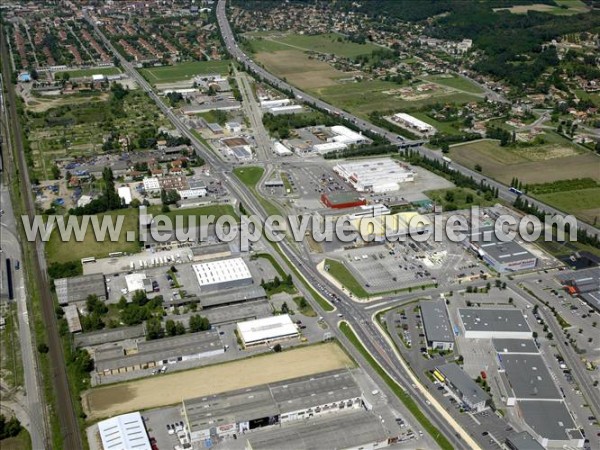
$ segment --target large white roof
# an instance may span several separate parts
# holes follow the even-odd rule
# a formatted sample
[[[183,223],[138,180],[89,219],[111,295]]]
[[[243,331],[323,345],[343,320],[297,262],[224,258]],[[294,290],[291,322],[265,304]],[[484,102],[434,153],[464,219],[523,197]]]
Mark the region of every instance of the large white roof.
[[[297,326],[293,322],[288,314],[282,315],[272,316],[255,320],[243,322],[239,322],[237,326],[243,340],[246,344],[281,338],[288,336],[293,336],[298,334]]]
[[[240,280],[252,278],[251,274],[248,267],[242,258],[227,259],[197,264],[192,266],[196,275],[198,282],[201,287],[224,282]]]
[[[103,447],[104,450],[151,450],[151,446],[140,412],[134,412],[113,417],[98,423],[98,427]]]
[[[123,186],[118,188],[118,196],[122,199],[124,200],[125,205],[129,205],[131,203],[132,199],[131,189],[127,186]]]

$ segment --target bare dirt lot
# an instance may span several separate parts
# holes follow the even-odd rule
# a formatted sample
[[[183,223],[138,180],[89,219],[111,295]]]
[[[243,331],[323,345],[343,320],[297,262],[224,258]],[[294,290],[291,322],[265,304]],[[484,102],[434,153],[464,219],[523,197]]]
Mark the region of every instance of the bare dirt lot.
[[[541,147],[515,151],[501,147],[494,141],[484,140],[463,145],[451,146],[451,157],[458,163],[472,168],[478,163],[482,168],[482,173],[500,181],[509,184],[514,176],[524,183],[529,184],[550,182],[560,180],[588,177],[600,181],[600,173],[597,168],[600,158],[592,153],[572,154],[570,149],[566,152],[561,146],[552,144]],[[544,148],[544,156],[539,152]]]
[[[290,50],[286,51],[264,52],[258,53],[256,59],[266,67],[267,69],[280,76],[286,77],[287,81],[297,86],[302,89],[312,89],[336,85],[336,80],[342,78],[351,76],[351,74],[336,70],[326,63],[315,59],[311,59],[305,54],[298,50]]]
[[[186,399],[293,378],[353,366],[353,362],[337,344],[331,343],[304,347],[280,353],[272,353],[248,359],[188,371],[156,376],[126,383],[95,388],[84,393],[82,403],[89,420],[95,420],[133,411],[172,405]]]

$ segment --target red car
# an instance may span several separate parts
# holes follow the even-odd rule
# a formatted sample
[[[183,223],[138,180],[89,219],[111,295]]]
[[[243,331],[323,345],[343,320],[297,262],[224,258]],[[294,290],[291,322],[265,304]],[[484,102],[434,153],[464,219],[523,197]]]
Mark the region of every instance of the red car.
[[[480,374],[481,374],[481,378],[484,380],[486,380],[487,376],[486,372],[485,371],[481,371]]]

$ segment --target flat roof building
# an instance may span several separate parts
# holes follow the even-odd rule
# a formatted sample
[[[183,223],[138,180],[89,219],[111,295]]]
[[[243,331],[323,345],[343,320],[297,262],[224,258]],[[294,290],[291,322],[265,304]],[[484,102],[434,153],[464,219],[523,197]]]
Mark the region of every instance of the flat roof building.
[[[465,338],[472,339],[488,339],[495,338],[518,339],[528,339],[532,338],[532,332],[521,311],[516,309],[496,309],[474,308],[459,308],[458,312],[461,320]]]
[[[93,274],[91,275],[85,275],[68,278],[62,278],[54,280],[55,289],[60,306],[72,303],[83,302],[91,295],[96,295],[99,300],[105,301],[107,298],[107,293],[104,274]]]
[[[151,450],[151,446],[145,426],[140,413],[134,412],[113,417],[109,419],[98,422],[98,428],[102,444],[103,450]]]
[[[363,160],[352,162],[342,163],[334,166],[333,170],[345,180],[351,184],[356,191],[363,192],[381,193],[399,190],[400,184],[405,182],[414,181],[415,173],[405,166],[390,158],[378,158],[380,159]]]
[[[348,145],[354,145],[363,144],[369,142],[369,139],[365,136],[350,129],[342,125],[336,125],[329,128],[335,135],[331,140],[334,142],[342,143]]]
[[[240,338],[246,347],[257,345],[265,344],[285,339],[296,337],[299,335],[298,328],[292,321],[288,314],[267,317],[251,321],[241,322],[237,323],[237,329]]]
[[[566,406],[564,401],[553,402],[541,401],[522,401],[517,403],[521,414],[529,430],[540,444],[545,448],[551,447],[558,448],[580,448],[584,446],[584,438]]]
[[[405,113],[397,113],[392,116],[392,120],[406,127],[417,131],[424,134],[431,134],[435,133],[436,129],[431,125],[417,118]]]
[[[218,331],[206,331],[147,341],[140,341],[135,344],[135,351],[126,353],[124,348],[119,344],[97,349],[94,356],[96,372],[101,375],[112,375],[140,370],[220,355],[224,353],[224,347]]]
[[[124,205],[128,205],[131,203],[132,199],[131,189],[127,186],[120,186],[117,191],[118,195],[121,199]]]
[[[347,145],[343,143],[339,142],[325,142],[327,143],[315,144],[312,146],[312,150],[317,153],[322,155],[325,154],[346,149]]]
[[[367,202],[365,198],[359,196],[355,193],[347,192],[335,192],[331,193],[323,193],[320,198],[322,203],[326,206],[333,209],[337,209],[350,208],[366,205]]]
[[[500,272],[511,272],[536,268],[537,261],[537,257],[522,246],[514,239],[504,242],[498,239],[494,230],[494,226],[490,225],[481,228],[471,233],[468,244],[470,249],[496,270]]]
[[[253,281],[249,268],[243,259],[238,257],[238,258],[227,259],[195,264],[192,267],[196,275],[201,292],[207,292],[251,285]]]
[[[492,342],[495,349],[497,353],[504,354],[538,354],[539,350],[535,343],[533,339],[527,339],[523,340],[517,339],[493,339]]]
[[[293,154],[293,152],[287,147],[282,143],[280,141],[276,141],[273,145],[273,150],[277,155],[282,156],[288,156]]]
[[[597,266],[592,268],[582,269],[572,272],[568,272],[563,274],[559,274],[557,278],[566,288],[571,295],[579,297],[598,312],[600,312],[600,270]]]
[[[183,405],[185,418],[192,442],[197,442],[214,436],[223,437],[271,426],[324,415],[342,410],[358,409],[362,407],[362,393],[351,373],[343,370],[338,370],[262,385],[184,401]]]
[[[532,435],[526,431],[516,432],[509,435],[506,439],[506,444],[509,450],[544,450],[540,443],[538,443]]]
[[[444,298],[430,301],[422,301],[419,303],[427,345],[430,349],[451,350],[454,348],[454,335],[448,315]]]
[[[391,240],[414,233],[414,235],[430,234],[433,230],[433,226],[429,218],[416,212],[401,212],[394,214],[384,214],[373,217],[366,216],[357,218],[351,221],[352,226],[358,231],[362,239],[366,241],[384,241]]]
[[[63,309],[66,321],[67,321],[69,332],[73,334],[75,333],[79,333],[82,331],[82,327],[80,319],[79,312],[77,306],[73,304],[74,305],[69,305],[64,307]]]
[[[474,411],[478,412],[486,410],[491,399],[489,395],[455,363],[449,363],[439,366],[437,366],[434,373],[437,372],[436,377],[439,377],[440,373],[445,383],[459,398],[468,408]]]
[[[512,389],[515,400],[562,400],[562,396],[554,382],[550,373],[541,355],[521,354],[499,354],[498,357],[501,367],[504,371]]]
[[[146,273],[138,272],[125,275],[125,280],[128,292],[131,293],[138,291],[142,291],[148,293],[153,291],[151,280],[147,278]]]

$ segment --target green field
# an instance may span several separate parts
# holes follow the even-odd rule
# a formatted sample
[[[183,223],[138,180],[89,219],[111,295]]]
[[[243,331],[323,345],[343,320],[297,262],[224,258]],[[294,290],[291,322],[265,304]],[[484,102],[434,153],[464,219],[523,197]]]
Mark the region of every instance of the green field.
[[[593,102],[596,107],[600,107],[600,94],[598,93],[589,93],[583,90],[575,90],[575,95],[582,100],[589,100]]]
[[[3,439],[1,442],[1,446],[2,450],[28,450],[32,449],[32,445],[31,441],[30,436],[26,429],[22,427],[22,429],[17,436],[11,438]]]
[[[600,188],[593,188],[589,189],[585,189],[544,194],[535,195],[536,198],[567,213],[575,215],[583,220],[587,222],[592,223],[600,219]]]
[[[325,266],[329,266],[328,273],[338,281],[355,296],[361,298],[369,297],[369,294],[344,264],[336,260],[330,259],[325,259]]]
[[[260,167],[252,166],[247,167],[239,167],[234,170],[234,174],[247,186],[252,189],[255,189],[256,185],[262,177],[264,173],[264,168]]]
[[[490,206],[496,203],[498,199],[486,199],[484,195],[480,195],[474,190],[467,188],[451,188],[449,189],[445,189],[426,191],[423,193],[426,195],[437,204],[442,206],[444,211],[460,210],[469,208],[472,206]],[[468,195],[472,198],[470,202],[468,200]]]
[[[459,127],[458,129],[459,121],[445,122],[441,122],[428,116],[425,112],[412,112],[411,115],[435,127],[438,131],[446,134],[453,135],[460,134]]]
[[[340,84],[311,90],[324,100],[366,119],[368,114],[374,111],[412,111],[434,103],[451,103],[462,104],[474,101],[480,101],[481,99],[470,94],[458,93],[448,93],[433,95],[428,98],[411,101],[404,99],[399,95],[394,95],[384,92],[401,88],[397,83],[380,80],[375,80],[355,83]]]
[[[423,80],[443,85],[448,87],[475,94],[479,94],[484,93],[482,89],[468,80],[461,77],[455,76],[433,75],[435,76],[424,77]]]
[[[171,83],[190,79],[197,75],[202,74],[219,73],[223,75],[228,75],[230,60],[216,60],[214,61],[196,61],[180,63],[173,66],[166,66],[140,69],[140,73],[151,83]]]
[[[90,77],[97,74],[106,75],[115,75],[121,73],[120,69],[116,67],[102,67],[100,68],[96,68],[76,70],[70,70],[62,72],[56,72],[55,76],[59,74],[62,76],[63,74],[68,73],[70,78]]]
[[[258,39],[252,39],[251,44],[253,51],[257,52],[264,51],[274,51],[290,49],[298,49],[304,51],[310,51],[328,54],[333,54],[341,57],[352,58],[361,55],[367,55],[380,48],[370,43],[360,44],[349,41],[342,36],[334,33],[311,35],[307,35],[293,34],[284,36],[276,35],[267,36],[263,33],[262,37]]]

